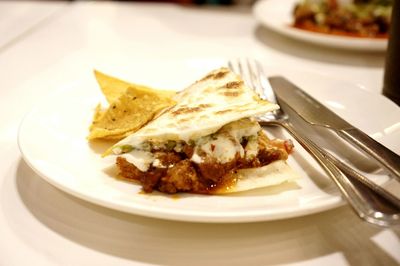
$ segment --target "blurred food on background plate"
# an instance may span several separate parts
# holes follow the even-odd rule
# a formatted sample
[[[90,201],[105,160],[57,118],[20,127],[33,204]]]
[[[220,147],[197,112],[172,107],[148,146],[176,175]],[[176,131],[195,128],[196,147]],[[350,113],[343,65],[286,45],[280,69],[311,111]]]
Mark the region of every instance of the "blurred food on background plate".
[[[296,4],[293,11],[294,21],[293,26],[300,29],[316,32],[346,36],[374,38],[388,38],[392,8],[394,0],[330,0],[302,0]]]

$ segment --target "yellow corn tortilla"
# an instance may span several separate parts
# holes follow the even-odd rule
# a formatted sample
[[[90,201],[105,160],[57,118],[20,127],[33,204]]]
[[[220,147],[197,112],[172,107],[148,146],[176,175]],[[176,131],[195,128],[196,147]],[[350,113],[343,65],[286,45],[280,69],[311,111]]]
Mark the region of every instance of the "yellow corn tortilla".
[[[131,134],[149,122],[156,115],[164,109],[175,104],[171,97],[176,93],[172,91],[167,91],[157,90],[144,86],[126,82],[104,74],[95,70],[95,76],[103,93],[110,104],[106,110],[102,109],[100,104],[96,107],[92,123],[89,129],[88,140],[98,139],[115,140],[119,140]]]
[[[158,90],[142,85],[127,82],[103,73],[97,70],[94,70],[94,74],[97,81],[101,89],[107,100],[110,104],[119,98],[125,92],[128,87],[133,87],[145,91],[153,92],[159,95],[166,97],[173,97],[176,93],[173,91]]]

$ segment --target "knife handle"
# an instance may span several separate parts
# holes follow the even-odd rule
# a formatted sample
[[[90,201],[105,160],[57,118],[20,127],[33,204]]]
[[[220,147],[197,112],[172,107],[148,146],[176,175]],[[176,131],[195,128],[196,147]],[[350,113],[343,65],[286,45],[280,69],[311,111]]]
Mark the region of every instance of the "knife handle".
[[[338,130],[339,135],[364,151],[370,155],[379,162],[382,167],[383,167],[399,181],[400,181],[400,156],[395,153],[361,131],[355,128],[348,129]]]

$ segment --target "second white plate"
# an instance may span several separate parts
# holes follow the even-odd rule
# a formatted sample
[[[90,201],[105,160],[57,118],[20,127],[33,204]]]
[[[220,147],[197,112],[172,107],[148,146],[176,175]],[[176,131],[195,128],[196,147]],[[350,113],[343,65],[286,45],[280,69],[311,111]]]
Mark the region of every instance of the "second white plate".
[[[291,26],[293,22],[293,17],[292,13],[295,5],[300,0],[258,0],[253,7],[253,13],[257,20],[265,26],[277,32],[292,38],[303,41],[319,45],[338,48],[365,51],[385,51],[387,47],[387,40],[383,39],[361,38],[341,36],[331,35],[306,31],[304,30],[297,29]]]

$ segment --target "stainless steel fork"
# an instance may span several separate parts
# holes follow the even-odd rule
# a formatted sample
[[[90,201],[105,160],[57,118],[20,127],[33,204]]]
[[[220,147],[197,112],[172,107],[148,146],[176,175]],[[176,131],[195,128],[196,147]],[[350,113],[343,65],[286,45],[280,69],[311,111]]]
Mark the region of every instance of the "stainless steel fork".
[[[280,126],[284,128],[309,152],[322,168],[334,182],[353,209],[360,218],[372,224],[383,226],[400,225],[400,206],[396,206],[391,202],[375,193],[373,187],[367,188],[364,183],[355,182],[357,179],[361,181],[362,175],[358,173],[324,150],[294,128],[288,116],[281,108],[259,118],[260,124],[268,126],[269,125]],[[262,98],[274,103],[278,103],[273,90],[263,72],[262,68],[258,62],[254,60],[244,59],[236,59],[228,62],[228,67],[233,71],[241,76],[247,85],[254,89]],[[348,177],[353,178],[352,181]]]

